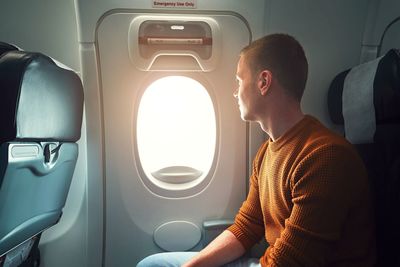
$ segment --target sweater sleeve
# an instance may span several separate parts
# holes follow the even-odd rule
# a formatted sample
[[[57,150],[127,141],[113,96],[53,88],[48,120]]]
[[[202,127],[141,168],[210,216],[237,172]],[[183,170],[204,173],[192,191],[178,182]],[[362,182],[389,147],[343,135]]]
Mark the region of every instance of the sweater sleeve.
[[[284,230],[274,244],[269,247],[261,259],[262,266],[324,266],[332,250],[333,244],[340,239],[347,216],[351,213],[351,208],[356,206],[360,201],[360,196],[368,191],[367,176],[361,160],[351,148],[344,146],[331,145],[318,148],[305,157],[297,166],[290,180],[293,207],[290,217],[285,220]]]
[[[263,236],[265,232],[264,227],[263,216],[260,204],[258,184],[259,170],[261,166],[267,146],[267,141],[260,148],[256,155],[252,165],[252,174],[250,178],[250,182],[249,193],[246,200],[244,201],[235,218],[234,224],[227,229],[233,233],[246,250],[250,249],[254,244],[260,241]]]

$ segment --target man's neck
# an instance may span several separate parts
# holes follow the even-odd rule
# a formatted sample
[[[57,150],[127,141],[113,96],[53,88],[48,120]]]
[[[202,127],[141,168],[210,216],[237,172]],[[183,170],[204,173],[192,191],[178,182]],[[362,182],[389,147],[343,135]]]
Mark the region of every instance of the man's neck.
[[[281,105],[270,113],[264,119],[259,121],[260,125],[264,131],[268,134],[270,138],[274,141],[284,134],[305,117],[301,109],[300,104],[294,104],[292,103],[286,106]]]

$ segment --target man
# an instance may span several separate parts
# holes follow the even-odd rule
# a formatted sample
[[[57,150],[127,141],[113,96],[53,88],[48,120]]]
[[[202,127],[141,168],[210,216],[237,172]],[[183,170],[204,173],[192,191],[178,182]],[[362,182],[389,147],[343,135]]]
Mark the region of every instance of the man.
[[[260,148],[254,160],[249,193],[235,219],[235,223],[219,236],[198,254],[169,254],[171,261],[186,267],[199,266],[221,266],[228,263],[248,264],[239,266],[254,266],[246,260],[239,258],[264,236],[270,245],[256,266],[373,266],[375,259],[374,227],[371,200],[366,172],[361,160],[351,145],[345,140],[327,129],[313,117],[303,114],[300,104],[307,78],[308,66],[302,46],[292,37],[285,34],[273,34],[257,40],[242,50],[237,69],[237,78],[239,86],[234,95],[238,99],[242,120],[259,122],[261,127],[270,137]],[[153,256],[147,260],[155,260],[158,256]],[[160,262],[158,266],[166,266]]]

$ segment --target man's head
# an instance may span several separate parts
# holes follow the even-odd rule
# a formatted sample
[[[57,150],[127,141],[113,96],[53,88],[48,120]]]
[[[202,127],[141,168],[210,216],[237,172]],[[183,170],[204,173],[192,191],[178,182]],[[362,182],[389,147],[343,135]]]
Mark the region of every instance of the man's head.
[[[288,95],[300,102],[304,91],[308,73],[308,65],[303,48],[296,39],[286,34],[270,34],[253,42],[241,51],[241,59],[244,60],[245,64],[250,70],[254,79],[257,79],[263,71],[269,71],[274,79],[276,79]]]

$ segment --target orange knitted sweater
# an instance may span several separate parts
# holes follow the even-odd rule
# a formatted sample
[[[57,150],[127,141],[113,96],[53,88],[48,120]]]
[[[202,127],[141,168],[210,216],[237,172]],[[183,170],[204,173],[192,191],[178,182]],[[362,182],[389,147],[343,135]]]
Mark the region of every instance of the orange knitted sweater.
[[[248,196],[239,211],[232,226],[228,228],[243,245],[246,249],[250,248],[264,236],[270,245],[260,260],[261,266],[358,266],[363,267],[372,266],[375,260],[375,247],[373,215],[367,175],[362,162],[357,153],[345,139],[331,132],[313,117],[306,116],[299,123],[275,141],[268,140],[260,148],[253,163],[253,173],[250,179],[250,188]]]

